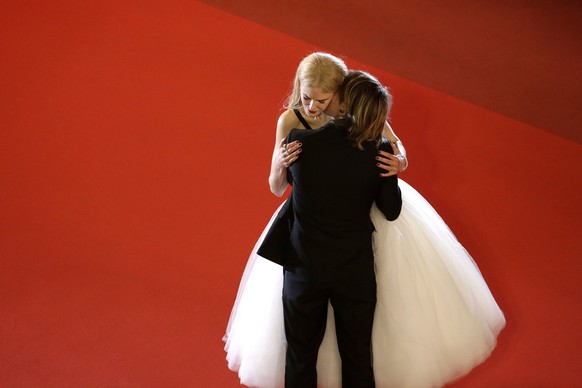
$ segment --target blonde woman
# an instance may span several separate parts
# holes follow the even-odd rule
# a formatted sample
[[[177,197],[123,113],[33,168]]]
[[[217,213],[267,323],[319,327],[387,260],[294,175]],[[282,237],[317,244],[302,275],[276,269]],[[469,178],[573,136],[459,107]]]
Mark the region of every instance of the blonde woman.
[[[270,190],[277,196],[282,196],[287,187],[286,175],[287,167],[295,161],[301,151],[300,143],[296,141],[285,146],[285,139],[292,128],[317,129],[329,122],[332,117],[326,110],[332,101],[337,100],[337,92],[348,73],[348,68],[342,60],[328,53],[315,52],[309,55],[300,62],[293,83],[293,89],[285,105],[286,109],[280,116],[277,123],[275,142],[269,179]],[[387,171],[384,176],[392,176],[399,172],[404,171],[408,164],[404,147],[387,122],[385,122],[383,134],[386,138],[397,145],[398,149],[396,156],[388,153],[382,154],[385,159],[383,169]]]

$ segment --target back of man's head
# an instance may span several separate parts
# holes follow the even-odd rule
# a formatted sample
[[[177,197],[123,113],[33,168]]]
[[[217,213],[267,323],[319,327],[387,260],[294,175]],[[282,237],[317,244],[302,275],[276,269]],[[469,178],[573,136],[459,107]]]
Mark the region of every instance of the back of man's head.
[[[348,137],[355,141],[356,145],[361,149],[363,141],[373,141],[380,142],[385,122],[388,116],[392,101],[392,97],[388,91],[377,79],[367,72],[355,70],[350,72],[344,81],[339,91],[339,98],[344,110],[346,118],[351,119],[351,128]]]

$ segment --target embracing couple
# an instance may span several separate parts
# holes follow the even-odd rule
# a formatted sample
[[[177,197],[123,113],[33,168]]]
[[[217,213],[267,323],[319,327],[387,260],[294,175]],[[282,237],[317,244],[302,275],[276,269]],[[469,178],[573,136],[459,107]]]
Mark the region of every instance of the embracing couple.
[[[441,386],[467,373],[489,356],[505,323],[504,317],[474,261],[431,205],[411,186],[395,176],[409,165],[404,148],[386,121],[392,97],[373,76],[361,71],[349,71],[341,59],[326,53],[312,53],[300,62],[286,109],[279,118],[269,181],[271,192],[281,197],[290,183],[293,187],[290,197],[277,210],[253,249],[246,266],[224,338],[229,368],[238,372],[242,384],[254,387],[430,387]]]
[[[287,170],[287,180],[293,187],[292,193],[277,217],[259,249],[258,254],[283,266],[284,276],[282,296],[285,334],[287,342],[285,380],[285,387],[317,387],[316,367],[319,349],[326,330],[328,303],[333,307],[338,347],[342,362],[342,383],[344,387],[374,387],[371,341],[376,301],[376,285],[372,239],[374,227],[370,218],[370,209],[374,203],[388,220],[395,220],[400,213],[402,202],[396,176],[383,177],[378,163],[379,151],[391,152],[391,144],[381,138],[392,99],[386,89],[372,76],[362,71],[352,71],[347,75],[338,92],[333,95],[325,113],[337,118],[317,130],[294,129],[289,133],[286,145],[296,141],[301,150]]]

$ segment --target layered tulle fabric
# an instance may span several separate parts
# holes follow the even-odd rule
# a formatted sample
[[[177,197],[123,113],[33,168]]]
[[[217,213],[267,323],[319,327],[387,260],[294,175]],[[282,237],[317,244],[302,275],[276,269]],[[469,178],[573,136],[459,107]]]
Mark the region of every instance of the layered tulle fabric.
[[[376,229],[373,236],[378,290],[373,336],[374,371],[377,387],[438,387],[465,374],[488,357],[496,344],[496,338],[505,324],[505,319],[475,263],[431,205],[409,185],[399,179],[403,200],[403,209],[397,221],[388,222],[374,206],[370,213]],[[228,367],[239,374],[241,383],[254,387],[283,387],[286,341],[285,340],[281,297],[283,280],[282,267],[256,255],[256,251],[270,225],[271,221],[250,256],[229,321],[225,337]],[[332,309],[330,305],[326,332],[318,357],[318,386],[323,387],[341,387],[341,360],[338,353]]]

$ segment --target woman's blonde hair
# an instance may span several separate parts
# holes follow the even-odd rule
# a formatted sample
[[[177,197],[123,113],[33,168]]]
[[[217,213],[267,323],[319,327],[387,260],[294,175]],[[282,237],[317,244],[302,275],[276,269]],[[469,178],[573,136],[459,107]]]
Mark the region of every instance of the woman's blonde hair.
[[[351,71],[346,77],[339,91],[339,97],[340,103],[344,105],[344,114],[346,115],[335,120],[338,125],[349,129],[348,137],[353,140],[358,148],[362,149],[364,141],[375,141],[378,146],[382,140],[382,132],[392,104],[392,97],[388,90],[377,79],[367,72],[359,71]]]
[[[342,84],[345,76],[349,73],[344,61],[330,54],[321,52],[314,52],[303,59],[298,66],[294,80],[293,89],[285,104],[285,109],[297,109],[301,107],[301,86],[305,86],[313,88],[318,88],[324,93],[335,93]]]

